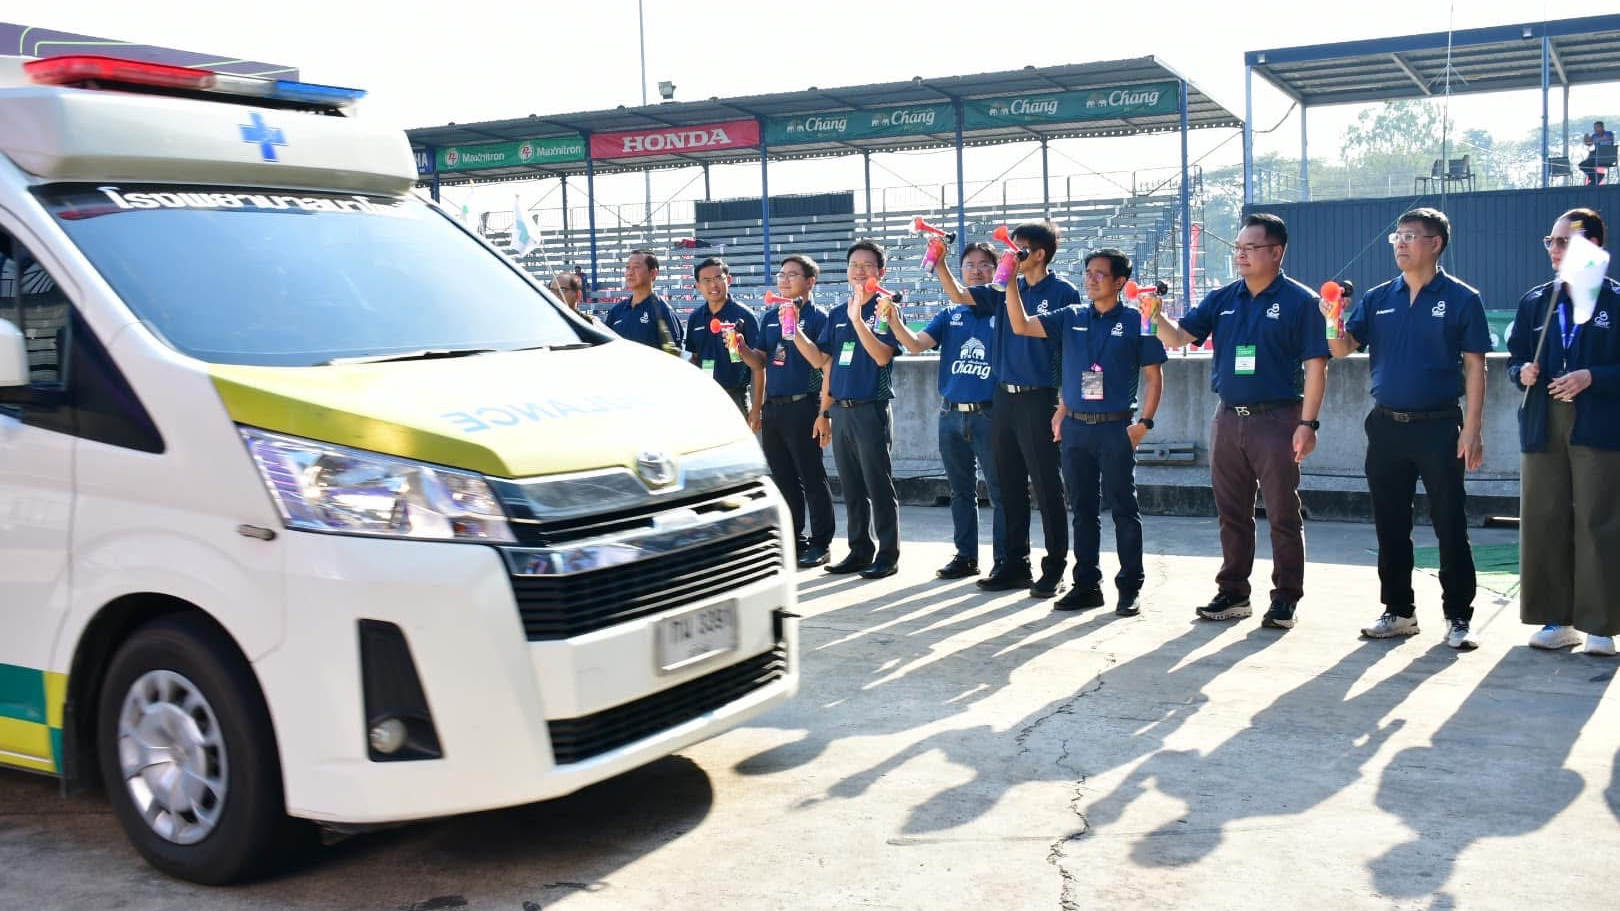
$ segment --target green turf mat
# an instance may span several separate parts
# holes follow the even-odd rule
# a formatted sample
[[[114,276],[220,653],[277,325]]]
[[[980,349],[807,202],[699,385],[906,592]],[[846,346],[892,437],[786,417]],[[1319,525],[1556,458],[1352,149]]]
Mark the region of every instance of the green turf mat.
[[[1519,585],[1519,548],[1517,543],[1478,545],[1472,547],[1477,577],[1477,585],[1481,588],[1509,597],[1517,594]],[[1414,566],[1418,569],[1435,575],[1439,570],[1439,552],[1437,546],[1414,547]]]

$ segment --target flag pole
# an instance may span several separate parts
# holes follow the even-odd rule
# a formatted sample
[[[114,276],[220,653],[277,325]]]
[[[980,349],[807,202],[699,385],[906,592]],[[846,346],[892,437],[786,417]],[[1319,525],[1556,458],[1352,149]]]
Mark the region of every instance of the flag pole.
[[[1531,363],[1537,365],[1539,372],[1540,366],[1540,359],[1550,327],[1551,318],[1558,305],[1558,297],[1560,289],[1560,282],[1556,277],[1551,284],[1550,295],[1550,300],[1535,351]],[[1521,410],[1525,407],[1534,384],[1526,386],[1520,405]]]

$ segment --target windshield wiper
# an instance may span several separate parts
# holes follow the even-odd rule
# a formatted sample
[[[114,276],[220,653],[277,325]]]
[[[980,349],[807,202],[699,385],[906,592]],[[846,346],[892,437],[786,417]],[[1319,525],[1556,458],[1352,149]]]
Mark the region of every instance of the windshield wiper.
[[[423,349],[415,351],[390,354],[348,357],[334,358],[321,363],[322,366],[364,364],[402,361],[444,359],[495,353],[498,349],[482,348],[469,348],[465,349]]]

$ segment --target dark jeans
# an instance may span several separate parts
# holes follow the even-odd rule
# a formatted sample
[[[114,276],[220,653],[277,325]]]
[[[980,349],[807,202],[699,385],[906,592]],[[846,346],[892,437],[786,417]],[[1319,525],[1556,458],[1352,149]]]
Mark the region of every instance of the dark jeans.
[[[800,546],[828,547],[833,536],[835,523],[832,497],[820,445],[811,435],[818,412],[819,396],[812,394],[799,401],[774,404],[767,400],[762,410],[761,443],[772,478],[787,504],[792,519],[796,543]]]
[[[1401,616],[1413,616],[1415,598],[1412,585],[1414,504],[1417,482],[1421,477],[1429,502],[1431,523],[1439,545],[1443,611],[1447,619],[1471,620],[1476,586],[1476,575],[1466,522],[1463,460],[1457,457],[1461,417],[1402,423],[1375,410],[1364,421],[1367,440],[1365,471],[1372,499],[1377,538],[1381,601],[1389,611]]]
[[[1256,549],[1254,508],[1256,488],[1263,494],[1270,529],[1274,569],[1271,599],[1297,602],[1302,598],[1305,555],[1302,509],[1298,493],[1301,467],[1294,460],[1292,442],[1302,409],[1296,404],[1243,417],[1221,406],[1215,417],[1211,438],[1211,467],[1212,485],[1218,512],[1223,562],[1216,579],[1220,591],[1239,599],[1251,596],[1250,578]]]
[[[1046,545],[1041,574],[1061,574],[1067,562],[1068,532],[1061,481],[1058,444],[1052,439],[1051,422],[1059,395],[1054,387],[1023,393],[1009,393],[999,387],[995,390],[991,421],[994,458],[1006,516],[1006,560],[1009,565],[1028,564],[1030,555],[1031,485],[1042,516]]]
[[[980,471],[985,478],[992,509],[992,554],[995,565],[1000,566],[1005,559],[1005,512],[992,449],[990,412],[967,413],[958,411],[941,411],[938,421],[938,445],[950,489],[950,504],[957,557],[979,561],[977,478]]]
[[[1143,533],[1134,479],[1135,454],[1127,432],[1128,420],[1091,425],[1068,417],[1063,424],[1061,453],[1064,483],[1068,492],[1073,519],[1075,565],[1072,579],[1077,590],[1099,588],[1101,577],[1100,562],[1101,505],[1105,500],[1112,514],[1120,567],[1114,583],[1120,592],[1139,592],[1145,580],[1143,561]]]
[[[891,465],[892,418],[888,401],[879,401],[832,409],[832,443],[845,505],[850,556],[858,562],[897,562],[899,555],[898,506]]]

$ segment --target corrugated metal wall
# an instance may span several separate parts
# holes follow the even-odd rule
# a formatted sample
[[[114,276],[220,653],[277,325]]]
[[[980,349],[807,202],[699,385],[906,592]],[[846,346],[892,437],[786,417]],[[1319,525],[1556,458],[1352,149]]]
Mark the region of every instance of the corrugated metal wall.
[[[1575,187],[1448,194],[1442,207],[1438,193],[1416,197],[1254,205],[1243,210],[1275,213],[1286,221],[1291,237],[1283,269],[1291,276],[1314,288],[1330,278],[1348,278],[1354,282],[1358,301],[1362,292],[1394,277],[1397,272],[1387,237],[1400,213],[1419,206],[1441,207],[1452,221],[1452,239],[1441,265],[1456,277],[1479,289],[1487,310],[1513,310],[1524,291],[1551,278],[1551,269],[1541,241],[1561,213],[1579,206],[1593,207],[1603,216],[1611,234],[1620,226],[1620,184],[1595,188]]]

